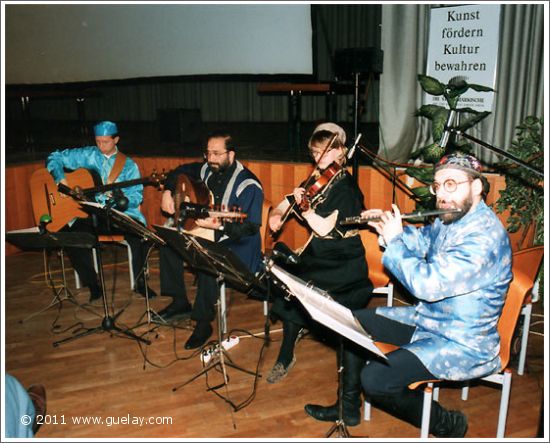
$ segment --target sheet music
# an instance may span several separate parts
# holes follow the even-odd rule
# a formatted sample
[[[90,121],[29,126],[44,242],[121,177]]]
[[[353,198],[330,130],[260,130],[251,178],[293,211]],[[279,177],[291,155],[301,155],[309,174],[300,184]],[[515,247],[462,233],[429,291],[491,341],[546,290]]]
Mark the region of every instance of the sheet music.
[[[111,214],[116,222],[116,218],[122,219],[124,223],[126,223],[131,226],[134,230],[144,236],[148,239],[163,245],[166,243],[162,238],[158,237],[155,233],[139,223],[130,217],[126,214],[114,208],[110,209]],[[81,201],[78,203],[85,206],[96,207],[94,208],[105,209],[105,205],[97,202]]]
[[[39,227],[37,226],[34,227],[21,229],[9,231],[5,232],[8,234],[12,234],[35,233],[39,233],[40,231]]]
[[[281,281],[285,284],[292,293],[303,305],[310,314],[313,319],[335,331],[383,358],[387,358],[384,354],[374,343],[368,334],[362,327],[349,309],[330,298],[328,293],[312,286],[309,286],[302,280],[285,271],[276,265],[272,265],[270,271]]]

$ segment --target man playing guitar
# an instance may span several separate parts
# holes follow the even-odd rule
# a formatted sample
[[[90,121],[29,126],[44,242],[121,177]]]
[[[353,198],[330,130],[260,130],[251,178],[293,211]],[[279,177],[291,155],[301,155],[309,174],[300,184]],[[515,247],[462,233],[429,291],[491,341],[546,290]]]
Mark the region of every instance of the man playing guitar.
[[[139,179],[140,173],[138,167],[134,161],[119,151],[117,145],[119,141],[118,129],[115,123],[108,121],[103,121],[94,126],[95,141],[96,145],[55,151],[49,155],[46,161],[46,167],[52,176],[56,184],[62,184],[68,187],[73,187],[79,183],[69,183],[65,175],[65,170],[73,170],[84,168],[100,177],[102,184],[108,184]],[[94,197],[96,202],[106,204],[114,204],[114,208],[123,211],[129,216],[145,226],[146,221],[139,207],[143,199],[143,184],[138,184],[111,192],[98,193]],[[88,287],[90,291],[90,303],[102,297],[102,289],[93,265],[92,251],[75,248],[67,248],[66,251],[70,258],[74,268],[79,274],[84,286]],[[134,287],[135,292],[145,295],[146,291],[142,270],[146,259],[146,246],[137,235],[125,234],[125,239],[130,246],[132,254],[132,265],[134,274],[137,278]],[[100,234],[121,234],[113,231],[110,226],[103,226],[100,220],[97,227],[93,226],[92,219],[88,218],[76,218],[70,221],[62,230],[76,232],[90,232]],[[148,288],[149,297],[155,297],[156,293],[152,289]]]
[[[264,196],[262,186],[254,174],[236,159],[236,149],[231,135],[223,130],[208,134],[204,155],[205,162],[184,164],[169,173],[167,178],[162,200],[162,210],[169,215],[178,214],[180,208],[175,200],[182,191],[178,177],[184,175],[188,178],[186,188],[192,183],[204,186],[211,197],[213,204],[222,208],[239,207],[246,216],[242,223],[233,223],[223,224],[218,216],[213,215],[195,220],[196,227],[212,234],[212,240],[221,243],[235,253],[252,272],[259,271],[261,263],[261,244],[259,228],[261,224],[262,207]],[[187,297],[183,274],[183,259],[175,250],[168,246],[162,246],[160,250],[160,265],[161,295],[172,296],[173,302],[158,313],[159,320],[167,323],[188,315],[197,322],[193,333],[185,344],[186,350],[200,347],[209,339],[212,333],[211,323],[215,316],[215,305],[219,291],[215,277],[197,271],[198,284],[196,296],[192,308]],[[189,194],[190,189],[185,189],[185,193]]]

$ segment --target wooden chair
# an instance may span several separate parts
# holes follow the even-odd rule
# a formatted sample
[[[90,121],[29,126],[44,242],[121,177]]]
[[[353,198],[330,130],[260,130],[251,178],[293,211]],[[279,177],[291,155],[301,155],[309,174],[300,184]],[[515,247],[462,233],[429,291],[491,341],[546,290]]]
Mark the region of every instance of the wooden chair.
[[[472,379],[500,385],[502,389],[496,438],[504,438],[510,393],[511,389],[512,371],[508,366],[512,341],[517,321],[523,310],[524,302],[530,295],[538,269],[541,263],[544,250],[543,246],[537,246],[513,253],[513,264],[512,268],[513,278],[509,288],[504,306],[497,326],[500,337],[500,349],[501,371],[481,378]],[[438,396],[438,383],[444,380],[426,380],[413,383],[409,385],[409,389],[415,389],[420,386],[427,385],[424,389],[424,399],[422,415],[421,438],[427,438],[429,433],[431,404],[432,399],[437,400]],[[378,343],[385,354],[397,349],[396,346],[382,343]],[[365,420],[370,419],[370,403],[365,402]],[[462,389],[462,399],[467,400],[468,388],[467,386]],[[524,321],[524,327],[528,329],[529,325]]]
[[[513,256],[514,264],[514,268],[521,272],[529,280],[535,281],[542,261],[543,251],[543,246],[536,246],[531,248],[527,248],[516,252]],[[521,340],[518,368],[517,372],[519,376],[524,374],[531,318],[533,298],[530,290],[525,297],[521,313],[524,317]],[[541,253],[535,253],[531,251],[535,249]]]
[[[125,240],[123,235],[99,235],[97,240],[101,243],[114,243],[126,247],[128,259],[128,263],[130,284],[131,289],[133,290],[135,286],[135,278],[132,265],[132,252],[129,244]],[[98,271],[97,256],[96,250],[94,247],[92,250],[94,268],[97,274]],[[79,289],[81,286],[80,278],[78,272],[74,270],[75,283],[76,289]]]
[[[387,306],[393,306],[393,298],[394,288],[389,276],[382,263],[382,258],[383,252],[379,246],[377,233],[368,229],[360,230],[360,236],[366,252],[366,258],[368,265],[369,273],[369,277],[375,288],[372,294],[385,294],[387,298],[386,302]]]

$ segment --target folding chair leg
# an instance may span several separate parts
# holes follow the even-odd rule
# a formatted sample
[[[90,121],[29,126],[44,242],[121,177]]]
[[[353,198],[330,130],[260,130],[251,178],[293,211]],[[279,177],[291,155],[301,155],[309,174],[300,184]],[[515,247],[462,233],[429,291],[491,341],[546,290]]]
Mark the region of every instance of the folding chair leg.
[[[364,403],[364,412],[363,416],[365,421],[370,421],[371,417],[371,403],[367,400],[365,400]]]
[[[523,326],[519,359],[517,375],[523,375],[525,367],[526,359],[527,348],[529,335],[530,324],[532,311],[532,303],[527,303],[522,309],[521,313],[524,317]]]
[[[463,401],[467,401],[469,393],[469,385],[467,381],[466,384],[462,387],[461,392],[461,398]]]
[[[81,288],[81,284],[80,277],[77,271],[75,269],[74,271],[75,285],[76,289],[80,289]]]
[[[128,260],[129,275],[130,281],[130,287],[133,291],[135,288],[135,276],[133,271],[132,260],[133,262],[133,257],[131,248],[129,244],[126,240],[124,240],[119,243],[125,246],[127,250]]]
[[[420,438],[428,438],[429,434],[431,409],[432,401],[433,384],[429,383],[427,387],[424,389],[424,393],[422,414],[421,429],[421,433]]]
[[[391,283],[389,283],[387,287],[388,291],[387,296],[387,306],[392,307],[393,305],[393,296],[394,291],[393,284]]]
[[[512,372],[508,369],[504,371],[503,378],[501,398],[497,431],[496,437],[500,439],[504,438],[506,423],[509,400],[510,393],[511,389]]]

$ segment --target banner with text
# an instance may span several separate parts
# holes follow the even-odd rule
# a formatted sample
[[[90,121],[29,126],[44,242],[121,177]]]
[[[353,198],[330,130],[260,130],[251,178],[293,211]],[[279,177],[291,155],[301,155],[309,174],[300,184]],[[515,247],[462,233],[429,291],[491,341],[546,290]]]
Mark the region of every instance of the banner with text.
[[[499,45],[500,13],[500,5],[491,4],[436,8],[431,10],[430,27],[426,75],[433,77],[445,84],[454,77],[462,77],[466,82],[494,88],[496,83],[496,70]],[[492,111],[494,92],[477,92],[470,89],[459,99],[459,107],[470,107],[478,111]],[[445,98],[441,96],[436,97],[425,95],[424,103],[446,106]]]

